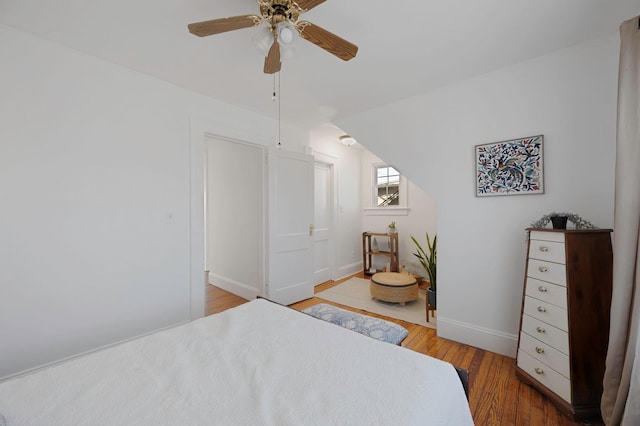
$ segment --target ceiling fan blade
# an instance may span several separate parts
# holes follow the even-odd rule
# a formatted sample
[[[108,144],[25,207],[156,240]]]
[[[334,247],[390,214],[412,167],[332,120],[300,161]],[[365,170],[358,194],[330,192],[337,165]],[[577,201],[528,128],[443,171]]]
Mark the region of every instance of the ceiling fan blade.
[[[280,52],[280,48],[277,39],[275,39],[269,51],[264,63],[264,73],[269,74],[273,74],[280,71],[281,69]]]
[[[202,37],[240,29],[252,27],[259,25],[263,19],[256,15],[244,15],[218,19],[189,24],[188,28],[191,33],[197,36]]]
[[[305,12],[325,2],[327,0],[294,0],[294,2],[302,12]]]
[[[332,54],[345,61],[347,61],[355,57],[358,50],[357,46],[318,26],[306,21],[300,21],[295,25],[301,37],[313,43]]]

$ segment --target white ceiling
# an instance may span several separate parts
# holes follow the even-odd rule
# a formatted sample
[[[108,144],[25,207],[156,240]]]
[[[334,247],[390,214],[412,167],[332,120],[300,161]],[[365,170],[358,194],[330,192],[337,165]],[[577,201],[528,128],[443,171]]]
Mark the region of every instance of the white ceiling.
[[[616,32],[620,23],[640,13],[640,0],[395,0],[391,1],[361,0],[329,0],[301,17],[359,45],[358,57],[346,63],[304,40],[299,40],[295,58],[283,63],[281,75],[282,120],[316,125],[347,116],[591,39]],[[230,16],[259,13],[257,3],[251,0],[0,0],[0,22],[223,101],[274,117],[277,109],[271,99],[273,78],[262,73],[263,58],[250,41],[257,28],[244,29],[203,38],[194,37],[187,30],[188,23]]]

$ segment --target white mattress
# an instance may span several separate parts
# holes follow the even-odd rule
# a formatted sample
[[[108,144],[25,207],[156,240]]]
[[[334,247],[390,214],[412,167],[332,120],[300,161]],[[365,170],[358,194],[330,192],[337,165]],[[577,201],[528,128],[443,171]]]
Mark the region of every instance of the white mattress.
[[[21,377],[0,383],[0,413],[8,425],[283,425],[473,425],[472,419],[462,386],[454,368],[449,364],[410,350],[379,341],[264,300],[256,300],[239,307],[180,326],[112,347]]]

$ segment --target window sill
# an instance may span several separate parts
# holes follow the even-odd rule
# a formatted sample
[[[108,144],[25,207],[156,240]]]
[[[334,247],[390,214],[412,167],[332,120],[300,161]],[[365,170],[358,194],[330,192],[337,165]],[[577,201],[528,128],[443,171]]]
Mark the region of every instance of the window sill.
[[[365,208],[363,213],[367,216],[408,216],[409,212],[409,207],[379,207],[377,208]]]

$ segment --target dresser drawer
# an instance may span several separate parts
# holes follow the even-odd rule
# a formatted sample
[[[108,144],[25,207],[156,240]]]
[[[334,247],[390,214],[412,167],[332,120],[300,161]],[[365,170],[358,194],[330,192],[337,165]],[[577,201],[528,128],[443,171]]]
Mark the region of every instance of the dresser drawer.
[[[566,308],[562,308],[540,300],[527,296],[525,298],[524,308],[523,312],[528,315],[560,329],[564,331],[568,331],[568,317]]]
[[[530,240],[529,257],[541,260],[564,264],[566,256],[565,249],[565,244],[560,242],[554,242],[538,240],[534,240]]]
[[[522,331],[563,353],[567,355],[569,354],[568,334],[567,332],[536,319],[525,314],[522,315]]]
[[[567,308],[567,291],[566,287],[542,281],[527,276],[525,294],[535,298],[555,305],[563,308]]]
[[[530,277],[564,286],[566,286],[566,268],[564,264],[559,264],[530,258],[528,261],[528,266],[527,273]]]
[[[525,352],[521,350],[518,353],[517,365],[535,379],[543,385],[562,398],[571,404],[571,387],[569,379],[563,376],[551,368],[532,357]]]
[[[534,358],[550,367],[570,380],[570,373],[569,360],[568,356],[560,352],[548,345],[532,337],[525,333],[521,332],[520,335],[520,343],[519,350],[526,352],[528,354]]]
[[[530,240],[538,240],[565,243],[565,234],[562,232],[537,231],[536,231],[531,231],[530,236]]]

